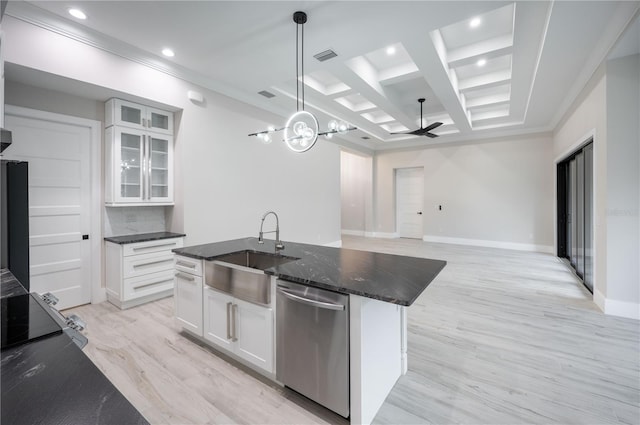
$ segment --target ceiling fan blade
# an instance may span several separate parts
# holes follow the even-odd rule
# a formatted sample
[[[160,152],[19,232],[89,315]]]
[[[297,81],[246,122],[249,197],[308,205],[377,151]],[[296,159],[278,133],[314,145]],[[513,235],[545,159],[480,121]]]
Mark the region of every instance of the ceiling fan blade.
[[[435,138],[440,136],[438,135],[433,133],[427,132],[423,134],[425,135],[423,136],[426,136],[430,138]]]
[[[440,122],[435,122],[423,129],[428,132],[432,130],[444,124]]]
[[[394,135],[400,135],[413,134],[413,132],[392,132],[389,134]]]

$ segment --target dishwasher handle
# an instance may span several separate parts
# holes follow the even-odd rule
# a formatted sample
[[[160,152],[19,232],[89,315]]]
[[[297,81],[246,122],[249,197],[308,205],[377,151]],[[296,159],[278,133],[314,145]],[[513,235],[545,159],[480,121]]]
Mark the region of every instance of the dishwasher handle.
[[[284,296],[294,301],[298,302],[315,307],[331,310],[341,311],[345,310],[345,305],[323,302],[314,300],[299,296],[285,290],[281,288],[278,288],[278,292]]]

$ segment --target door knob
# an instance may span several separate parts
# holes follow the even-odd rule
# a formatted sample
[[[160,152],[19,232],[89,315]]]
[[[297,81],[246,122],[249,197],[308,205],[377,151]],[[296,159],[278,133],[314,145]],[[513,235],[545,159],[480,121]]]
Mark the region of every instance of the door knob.
[[[419,215],[422,215],[422,212],[420,211],[416,213]]]

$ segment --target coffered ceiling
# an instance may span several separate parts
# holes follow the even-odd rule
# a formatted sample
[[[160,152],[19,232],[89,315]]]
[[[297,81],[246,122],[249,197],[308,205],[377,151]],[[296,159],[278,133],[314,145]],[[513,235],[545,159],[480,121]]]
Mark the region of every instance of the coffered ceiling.
[[[282,116],[282,123],[271,123],[280,128],[296,107],[295,30],[292,14],[298,9],[306,12],[304,61],[306,109],[316,114],[323,129],[331,118],[343,119],[359,129],[340,136],[348,142],[375,150],[402,148],[552,130],[631,20],[636,19],[640,2],[589,1],[557,2],[537,1],[512,2],[494,1],[451,2],[419,1],[348,1],[326,2],[294,1],[193,1],[20,1],[9,3],[7,14],[57,31],[185,79]],[[444,124],[433,131],[439,138],[389,134],[419,129],[421,122],[418,98],[425,98],[423,126],[438,121]],[[81,22],[67,14],[70,7],[80,7],[89,17]],[[337,56],[321,61],[313,56],[331,49]],[[175,50],[174,58],[164,58],[160,52],[166,46]],[[268,98],[258,93],[266,91],[274,95]],[[247,133],[263,129],[247,128]]]

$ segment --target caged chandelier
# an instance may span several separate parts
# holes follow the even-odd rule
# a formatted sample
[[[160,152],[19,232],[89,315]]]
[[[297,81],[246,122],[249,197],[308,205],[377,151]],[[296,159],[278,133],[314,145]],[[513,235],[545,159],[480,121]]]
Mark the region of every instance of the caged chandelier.
[[[293,20],[296,24],[296,112],[289,118],[284,127],[280,128],[270,127],[266,130],[249,134],[248,136],[256,136],[265,143],[271,143],[271,134],[277,132],[284,130],[284,141],[291,150],[299,153],[304,152],[313,147],[319,136],[324,136],[330,139],[335,133],[343,134],[356,128],[343,121],[331,120],[328,124],[328,130],[320,132],[318,122],[315,116],[311,113],[305,110],[305,101],[304,92],[305,88],[304,77],[304,25],[307,21],[307,16],[305,12],[298,11],[293,14]]]

